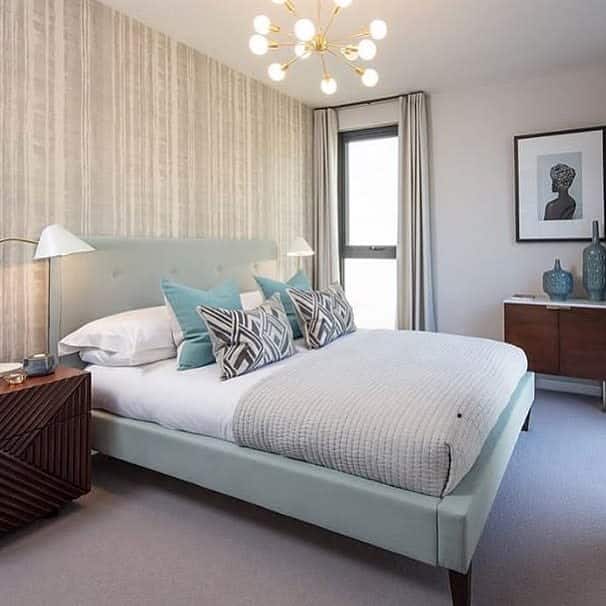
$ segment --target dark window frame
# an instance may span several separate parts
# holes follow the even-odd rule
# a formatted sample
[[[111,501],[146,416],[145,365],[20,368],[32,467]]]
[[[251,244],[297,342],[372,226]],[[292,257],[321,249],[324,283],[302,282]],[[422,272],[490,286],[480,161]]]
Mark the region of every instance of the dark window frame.
[[[339,256],[341,275],[341,282],[345,283],[345,259],[397,259],[397,246],[391,245],[383,245],[379,243],[367,246],[359,245],[350,245],[348,238],[349,216],[348,218],[349,186],[347,177],[349,173],[348,156],[348,146],[349,142],[398,137],[400,132],[397,124],[387,126],[340,132],[339,137],[338,186],[339,190],[338,201],[339,229]]]

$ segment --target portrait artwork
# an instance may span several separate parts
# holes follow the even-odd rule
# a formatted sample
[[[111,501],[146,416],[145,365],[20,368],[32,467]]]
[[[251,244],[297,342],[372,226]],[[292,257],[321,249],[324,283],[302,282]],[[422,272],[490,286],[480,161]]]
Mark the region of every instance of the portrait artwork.
[[[604,158],[605,128],[599,128],[515,137],[516,221],[517,241],[590,240],[592,220],[598,219],[603,226],[605,201]]]

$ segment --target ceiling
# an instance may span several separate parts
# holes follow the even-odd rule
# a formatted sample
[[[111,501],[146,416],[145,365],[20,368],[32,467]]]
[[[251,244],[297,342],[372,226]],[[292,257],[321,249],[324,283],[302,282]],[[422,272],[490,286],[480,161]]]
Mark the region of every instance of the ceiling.
[[[331,70],[339,85],[336,95],[327,98],[319,89],[321,70],[317,57],[292,67],[285,81],[276,85],[268,79],[266,70],[274,55],[254,56],[248,49],[254,15],[265,14],[288,31],[295,21],[284,8],[267,0],[101,0],[106,4],[132,16],[149,25],[242,72],[265,82],[313,106],[333,105],[417,90],[436,92],[534,76],[583,65],[604,63],[606,78],[606,1],[600,0],[354,0],[351,6],[343,11],[335,23],[333,31],[339,37],[355,32],[375,18],[385,19],[389,27],[388,38],[378,43],[379,51],[373,63],[381,78],[376,88],[368,90],[348,67],[333,60]],[[315,0],[294,0],[301,16],[315,14]],[[272,51],[284,60],[292,55],[290,50]],[[326,13],[333,4],[332,0],[323,0]]]

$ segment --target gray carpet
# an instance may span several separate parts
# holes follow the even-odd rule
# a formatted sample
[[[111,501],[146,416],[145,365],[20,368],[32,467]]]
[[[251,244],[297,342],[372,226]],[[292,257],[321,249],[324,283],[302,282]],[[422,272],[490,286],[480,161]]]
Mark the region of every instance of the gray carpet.
[[[0,540],[0,602],[1,606],[170,605],[289,606],[368,606],[446,606],[450,603],[446,573],[183,483],[99,456],[94,461],[94,491],[56,517]],[[539,394],[530,433],[522,434],[477,553],[474,569],[474,605],[596,606],[606,604],[606,421],[594,398],[545,393]]]

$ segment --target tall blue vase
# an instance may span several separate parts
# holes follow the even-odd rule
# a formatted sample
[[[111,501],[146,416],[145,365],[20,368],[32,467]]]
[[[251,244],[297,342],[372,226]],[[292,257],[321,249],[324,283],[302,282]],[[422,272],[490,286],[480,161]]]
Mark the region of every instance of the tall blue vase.
[[[593,229],[592,242],[583,252],[583,285],[589,296],[590,300],[595,301],[599,301],[604,300],[604,295],[606,287],[606,249],[600,244],[599,229],[599,224],[597,220],[592,225]]]
[[[571,273],[562,269],[560,259],[556,259],[552,270],[546,271],[543,275],[543,286],[544,290],[549,296],[552,301],[565,301],[573,290],[573,277]]]

